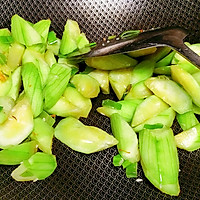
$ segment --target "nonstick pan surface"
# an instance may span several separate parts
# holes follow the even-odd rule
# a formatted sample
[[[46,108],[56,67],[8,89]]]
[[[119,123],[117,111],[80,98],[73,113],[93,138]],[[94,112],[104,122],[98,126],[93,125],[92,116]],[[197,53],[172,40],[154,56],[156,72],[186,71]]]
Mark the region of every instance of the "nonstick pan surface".
[[[81,199],[101,200],[136,199],[166,200],[170,199],[187,200],[200,200],[200,149],[191,153],[182,150],[178,150],[180,162],[180,173],[179,178],[181,189],[180,197],[171,197],[162,193],[158,190],[145,178],[140,165],[138,171],[138,179],[127,179],[123,168],[112,166],[112,157],[118,153],[115,147],[96,153],[89,155],[85,155],[72,150],[54,138],[53,147],[53,152],[57,158],[58,166],[53,174],[43,181],[31,182],[17,182],[13,180],[10,174],[17,166],[0,166],[0,200],[20,199],[32,200],[51,199],[72,199],[76,200]],[[61,38],[65,23],[68,18],[75,20],[79,23],[82,31],[85,32],[90,41],[99,41],[103,38],[114,34],[118,34],[125,30],[134,29],[147,29],[159,27],[178,26],[183,27],[190,31],[190,35],[186,40],[192,43],[200,42],[200,2],[197,0],[169,0],[167,1],[159,0],[60,0],[33,0],[5,0],[0,2],[0,28],[6,27],[10,27],[10,19],[15,13],[32,22],[36,22],[41,19],[50,18],[52,22],[51,27]],[[99,127],[111,134],[109,119],[96,112],[96,108],[101,105],[101,101],[106,98],[117,99],[113,93],[110,95],[101,95],[97,98],[93,100],[93,109],[87,119],[81,119],[85,124]],[[180,129],[176,122],[173,128],[174,132],[178,133]]]

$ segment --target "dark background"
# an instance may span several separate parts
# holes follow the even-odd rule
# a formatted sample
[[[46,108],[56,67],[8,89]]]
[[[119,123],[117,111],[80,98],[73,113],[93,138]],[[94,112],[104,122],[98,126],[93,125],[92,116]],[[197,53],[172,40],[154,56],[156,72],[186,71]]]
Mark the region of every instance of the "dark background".
[[[53,146],[53,153],[57,156],[58,166],[54,173],[49,177],[43,181],[31,182],[17,182],[12,179],[10,174],[17,166],[0,166],[0,199],[4,200],[17,199],[25,199],[29,200],[34,199],[99,199],[113,200],[122,199],[158,199],[200,200],[200,150],[190,153],[179,149],[180,167],[180,179],[181,192],[179,197],[171,197],[162,193],[158,190],[154,188],[144,176],[140,164],[138,171],[138,178],[142,178],[143,182],[136,182],[136,179],[127,179],[125,176],[125,170],[112,166],[112,158],[117,152],[115,147],[96,153],[90,155],[86,155],[73,151],[66,146],[55,139]],[[190,31],[190,35],[186,40],[193,43],[200,41],[200,4],[198,0],[170,0],[166,1],[160,0],[97,0],[65,0],[57,0],[53,1],[49,0],[37,0],[33,1],[29,0],[5,0],[0,2],[0,28],[6,27],[10,27],[10,22],[11,16],[17,13],[26,19],[32,22],[36,22],[41,19],[49,18],[53,21],[51,28],[61,37],[65,23],[68,18],[76,20],[79,24],[82,31],[85,32],[90,41],[99,41],[104,37],[122,32],[129,29],[148,29],[157,27],[178,26],[184,27]],[[115,96],[100,95],[97,99],[93,99],[93,108],[88,119],[81,119],[85,124],[94,125],[103,129],[110,133],[109,119],[100,115],[96,112],[96,108],[101,105],[101,100],[110,97],[115,99]],[[175,124],[173,128],[175,133],[179,132],[180,128]]]

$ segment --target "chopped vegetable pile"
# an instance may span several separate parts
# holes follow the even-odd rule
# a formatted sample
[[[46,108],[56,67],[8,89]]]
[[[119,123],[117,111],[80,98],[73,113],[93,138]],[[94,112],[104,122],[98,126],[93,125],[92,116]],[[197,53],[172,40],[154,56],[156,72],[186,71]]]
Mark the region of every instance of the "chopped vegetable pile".
[[[90,154],[117,145],[119,154],[113,156],[113,166],[121,166],[125,169],[127,178],[137,178],[137,165],[140,161],[145,175],[153,185],[166,194],[178,196],[180,191],[178,178],[179,172],[179,163],[177,147],[189,151],[194,151],[200,148],[200,124],[196,116],[200,114],[200,70],[168,47],[150,48],[127,53],[98,57],[89,58],[85,60],[86,67],[84,71],[79,69],[79,63],[69,58],[89,52],[96,43],[89,43],[84,33],[80,32],[78,23],[72,20],[67,20],[63,34],[62,39],[59,39],[54,31],[50,31],[51,20],[42,20],[34,24],[26,20],[15,14],[11,20],[11,31],[5,27],[0,30],[0,165],[19,165],[10,175],[17,181],[35,181],[45,179],[53,173],[57,166],[56,156],[52,154],[52,142],[55,137],[72,149],[81,153]],[[92,98],[98,97],[99,93],[110,94],[111,87],[117,97],[117,102],[106,98],[102,103],[102,107],[97,108],[98,112],[110,118],[112,135],[96,127],[83,124],[79,118],[87,118],[92,108]],[[171,127],[175,117],[183,131],[175,135]],[[134,30],[125,32],[119,36],[123,38],[137,36],[141,31]],[[191,49],[200,55],[200,44],[192,44],[186,43]],[[64,117],[55,126],[56,116]],[[112,35],[109,39],[116,39]]]

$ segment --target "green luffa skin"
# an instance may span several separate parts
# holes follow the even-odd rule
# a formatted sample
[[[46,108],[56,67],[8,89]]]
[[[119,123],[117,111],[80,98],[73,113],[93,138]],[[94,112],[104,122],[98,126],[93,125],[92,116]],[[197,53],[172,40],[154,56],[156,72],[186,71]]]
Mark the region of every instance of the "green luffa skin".
[[[16,41],[26,46],[31,46],[33,45],[43,43],[42,38],[38,32],[25,20],[19,16],[18,15],[14,15],[11,20],[11,29],[12,35]]]
[[[72,116],[76,118],[84,117],[87,118],[92,107],[91,99],[84,97],[81,93],[80,94],[76,88],[69,86],[65,89],[64,93],[52,108],[48,109],[47,108],[48,113],[53,114],[55,114],[59,116],[64,117]]]
[[[160,124],[164,127],[170,128],[172,125],[176,115],[175,111],[170,107],[169,108],[163,111],[157,115],[147,120],[141,124],[133,128],[135,130],[133,131],[139,132],[145,128],[145,125],[149,125]]]
[[[49,109],[52,108],[63,94],[66,88],[70,78],[71,74],[71,68],[67,66],[64,64],[57,64],[59,63],[55,64],[51,67],[50,72],[48,76],[46,84],[43,91],[44,93],[44,105],[45,109]]]
[[[56,158],[54,155],[48,154],[41,152],[37,152],[28,159],[23,161],[20,165],[20,166],[15,169],[12,173],[11,176],[17,181],[33,181],[42,180],[46,178],[52,174],[56,168],[57,167]]]
[[[132,85],[134,85],[141,81],[143,81],[152,76],[153,74],[154,69],[155,65],[155,61],[151,60],[144,60],[142,61],[134,67],[132,72],[131,81],[130,81]]]
[[[31,142],[26,142],[0,151],[0,164],[3,165],[15,165],[19,164],[24,160],[29,159],[35,152],[36,154],[37,149],[37,145],[35,141],[29,141]]]
[[[54,128],[51,126],[41,118],[39,117],[34,119],[34,126],[31,136],[30,134],[31,139],[37,142],[39,149],[40,149],[44,152],[50,154],[52,154],[52,144],[54,132]]]
[[[139,160],[138,140],[136,134],[130,125],[117,113],[111,115],[111,126],[112,132],[115,137],[119,142],[117,145],[118,151],[121,156],[126,160],[127,160],[132,163],[138,162]]]
[[[42,112],[43,108],[43,96],[42,85],[38,69],[37,68],[33,63],[27,63],[23,65],[22,70],[22,79],[24,87],[25,93],[30,101],[34,117],[36,117]]]
[[[97,111],[103,115],[108,116],[106,117],[111,117],[111,115],[115,113],[119,113],[127,122],[131,122],[132,118],[137,106],[143,101],[139,99],[129,99],[127,100],[122,100],[115,103],[117,103],[121,105],[121,107],[122,108],[118,109],[108,106],[104,105],[102,107],[98,107],[97,110]]]
[[[142,167],[145,175],[152,184],[160,190],[165,193],[174,196],[178,196],[180,191],[178,179],[179,169],[179,163],[176,145],[172,129],[168,128],[162,128],[160,129],[145,129],[139,133],[139,144],[141,160]]]
[[[187,130],[194,126],[198,124],[199,122],[194,113],[195,112],[190,111],[188,112],[187,112],[183,114],[177,114],[177,116],[176,117],[178,122],[180,126],[183,130]]]
[[[128,93],[127,94],[124,98],[125,100],[130,99],[143,99],[148,97],[152,95],[153,93],[149,89],[144,83],[144,81],[141,81],[133,85],[132,86]]]

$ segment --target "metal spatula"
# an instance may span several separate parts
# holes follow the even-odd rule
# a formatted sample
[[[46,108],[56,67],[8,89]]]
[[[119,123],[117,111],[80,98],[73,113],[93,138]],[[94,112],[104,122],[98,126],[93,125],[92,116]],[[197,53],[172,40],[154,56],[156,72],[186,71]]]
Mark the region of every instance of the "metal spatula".
[[[156,29],[142,32],[137,36],[135,37],[122,39],[118,37],[113,40],[107,40],[103,41],[100,43],[88,53],[82,56],[82,58],[91,57],[101,56],[106,55],[120,53],[124,53],[136,50],[148,48],[153,47],[169,46],[170,47],[174,50],[176,51],[184,57],[190,62],[199,68],[200,68],[200,56],[198,55],[188,47],[184,44],[184,39],[188,34],[186,30],[182,28],[166,28],[162,29]]]

